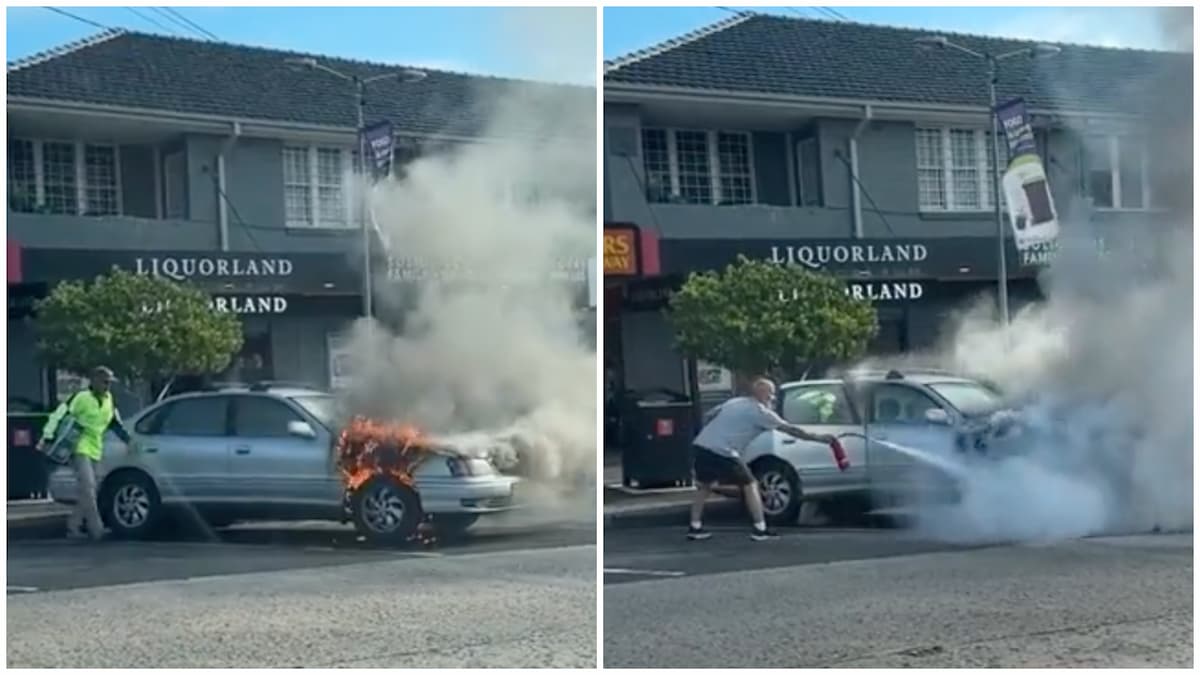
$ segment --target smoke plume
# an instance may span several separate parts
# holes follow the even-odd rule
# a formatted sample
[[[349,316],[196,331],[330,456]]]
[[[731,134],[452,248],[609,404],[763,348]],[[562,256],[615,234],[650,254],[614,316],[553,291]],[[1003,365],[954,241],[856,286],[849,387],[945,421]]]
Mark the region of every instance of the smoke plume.
[[[387,289],[378,310],[381,315],[403,316],[399,326],[361,323],[353,331],[353,382],[346,394],[347,408],[355,413],[412,423],[467,452],[492,458],[504,469],[515,469],[546,484],[538,493],[543,501],[573,493],[576,502],[593,500],[596,459],[596,355],[585,310],[586,266],[595,255],[595,88],[525,83],[486,83],[479,88],[478,109],[487,115],[486,142],[466,143],[427,154],[404,168],[403,178],[372,191],[373,216],[396,258],[409,262],[420,279],[400,283],[379,271],[376,284]],[[577,79],[580,59],[595,61],[594,9],[525,11],[516,16],[528,21],[525,34],[516,38],[517,18],[504,27],[514,49],[537,49],[543,61],[570,64],[562,78],[543,71],[548,79]],[[558,48],[578,51],[562,55],[546,53],[539,35],[555,29]]]
[[[980,302],[958,316],[945,345],[927,361],[989,381],[1003,389],[1029,430],[1013,447],[1017,455],[1003,459],[959,459],[965,474],[960,502],[950,507],[920,507],[916,526],[934,536],[961,541],[1053,539],[1122,531],[1190,530],[1193,523],[1193,290],[1191,66],[1183,58],[1164,54],[1166,66],[1136,89],[1148,115],[1140,131],[1148,133],[1149,161],[1154,167],[1153,207],[1139,222],[1110,225],[1082,204],[1064,204],[1058,256],[1038,279],[1045,301],[1018,311],[1007,333],[997,324],[992,298]],[[1176,49],[1191,49],[1191,8],[1164,9],[1165,40]],[[925,448],[920,449],[946,457],[957,456],[951,447]],[[1062,202],[1073,188],[1065,185],[1056,189]]]

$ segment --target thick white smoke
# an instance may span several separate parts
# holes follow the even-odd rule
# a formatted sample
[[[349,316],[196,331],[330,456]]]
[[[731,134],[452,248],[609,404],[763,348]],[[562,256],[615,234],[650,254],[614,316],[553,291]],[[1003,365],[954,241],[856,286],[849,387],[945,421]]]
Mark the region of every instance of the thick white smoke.
[[[585,266],[595,255],[595,88],[516,83],[497,94],[491,82],[479,106],[488,116],[487,142],[465,144],[426,155],[404,168],[404,179],[373,189],[373,215],[396,255],[428,273],[423,281],[398,286],[381,271],[376,276],[379,287],[393,289],[379,309],[381,314],[403,311],[403,326],[397,329],[359,323],[353,334],[353,384],[346,393],[349,411],[413,423],[469,452],[492,457],[505,469],[516,469],[551,486],[538,494],[554,496],[559,509],[565,492],[575,495],[572,501],[592,503],[595,477],[596,354],[585,317]],[[538,49],[541,59],[572,64],[562,79],[577,78],[581,58],[595,62],[594,9],[524,10],[506,27],[513,50]],[[557,48],[579,52],[559,55],[541,50],[543,31],[556,31]],[[519,40],[511,34],[522,17],[531,23]]]
[[[995,383],[1009,395],[1029,429],[1011,459],[967,460],[961,502],[952,507],[921,507],[917,527],[935,536],[957,540],[1018,540],[1077,537],[1104,532],[1191,529],[1193,522],[1193,252],[1191,198],[1191,115],[1170,115],[1146,124],[1151,147],[1187,147],[1174,154],[1151,155],[1164,176],[1177,175],[1181,179],[1160,184],[1155,202],[1166,212],[1145,214],[1143,221],[1117,229],[1093,225],[1084,213],[1063,223],[1058,257],[1038,281],[1047,300],[1018,312],[1006,333],[998,324],[990,299],[961,314],[945,346],[931,359],[939,365]],[[1191,87],[1179,87],[1146,107],[1153,111],[1191,111]],[[947,457],[955,454],[948,448],[921,448]],[[1103,239],[1109,254],[1097,255],[1096,239]],[[1173,47],[1191,50],[1190,29],[1184,42]]]

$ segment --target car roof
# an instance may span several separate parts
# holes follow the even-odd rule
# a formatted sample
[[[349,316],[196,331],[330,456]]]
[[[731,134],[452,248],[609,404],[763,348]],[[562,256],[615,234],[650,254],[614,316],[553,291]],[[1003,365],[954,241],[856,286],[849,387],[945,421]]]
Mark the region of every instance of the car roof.
[[[226,386],[202,391],[194,391],[168,396],[163,402],[181,399],[206,397],[218,395],[242,394],[261,395],[274,397],[333,396],[330,392],[314,388],[298,387],[279,387],[259,388],[248,386]]]
[[[847,380],[876,383],[881,382],[907,382],[920,385],[949,384],[963,384],[978,385],[979,383],[971,379],[939,373],[927,372],[900,372],[904,377],[888,379],[886,372],[848,373],[846,378],[832,378],[792,381],[781,384],[781,389],[787,389],[799,387],[842,384]]]

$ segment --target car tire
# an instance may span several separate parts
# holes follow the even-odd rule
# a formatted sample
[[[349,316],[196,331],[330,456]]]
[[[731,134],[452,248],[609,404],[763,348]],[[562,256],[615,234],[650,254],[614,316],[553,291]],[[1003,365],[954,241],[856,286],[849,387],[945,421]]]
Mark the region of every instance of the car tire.
[[[778,459],[770,458],[756,462],[751,468],[758,482],[763,504],[764,514],[767,522],[776,525],[785,525],[796,524],[803,501],[803,496],[799,478],[793,467]]]
[[[418,496],[411,488],[388,476],[376,476],[366,482],[351,496],[351,507],[354,525],[358,533],[374,543],[393,545],[405,543],[415,534],[424,517]]]
[[[115,537],[123,539],[147,539],[156,532],[163,516],[163,508],[158,490],[151,479],[139,471],[122,471],[104,480],[98,500],[100,513],[104,523],[112,532]]]
[[[449,538],[463,536],[469,528],[475,524],[479,518],[479,514],[446,514],[442,515],[435,515],[433,519],[433,525],[436,533],[441,536]]]

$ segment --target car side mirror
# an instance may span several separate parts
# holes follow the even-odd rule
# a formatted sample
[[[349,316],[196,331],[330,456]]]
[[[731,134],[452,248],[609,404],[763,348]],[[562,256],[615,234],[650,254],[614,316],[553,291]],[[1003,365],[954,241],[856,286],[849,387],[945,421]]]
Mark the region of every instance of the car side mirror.
[[[925,418],[928,423],[935,425],[946,426],[950,426],[950,418],[947,412],[939,408],[934,408],[926,411]]]
[[[311,440],[316,438],[316,432],[308,422],[295,420],[288,422],[287,429],[288,435]]]

